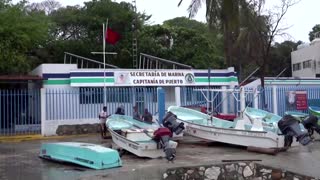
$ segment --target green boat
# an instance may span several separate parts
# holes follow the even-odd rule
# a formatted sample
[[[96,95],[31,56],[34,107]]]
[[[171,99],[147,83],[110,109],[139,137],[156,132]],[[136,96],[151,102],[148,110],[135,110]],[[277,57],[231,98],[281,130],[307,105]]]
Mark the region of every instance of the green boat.
[[[55,161],[72,163],[86,167],[94,169],[105,169],[117,167],[122,166],[122,162],[119,155],[118,151],[98,145],[86,143],[74,142],[59,142],[55,143],[43,143],[41,146],[39,157],[46,159]]]
[[[309,110],[310,114],[320,117],[320,107],[316,106],[309,106]]]
[[[309,114],[301,112],[295,111],[287,111],[286,110],[285,115],[290,115],[296,118],[297,120],[302,121],[307,117],[309,116]]]

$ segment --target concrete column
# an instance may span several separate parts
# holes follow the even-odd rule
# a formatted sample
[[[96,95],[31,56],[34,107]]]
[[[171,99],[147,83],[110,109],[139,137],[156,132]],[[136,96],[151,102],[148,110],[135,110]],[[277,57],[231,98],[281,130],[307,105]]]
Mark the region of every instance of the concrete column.
[[[240,114],[241,112],[240,116],[243,117],[243,115],[242,112],[243,114],[245,107],[246,109],[245,95],[245,91],[244,87],[240,87],[240,112],[241,110]]]
[[[225,91],[222,91],[222,99],[220,100],[224,101],[222,103],[222,113],[228,113],[228,103],[227,92],[226,91],[227,87],[226,86],[222,86],[221,89]]]
[[[277,94],[277,86],[273,85],[275,86],[272,86],[272,94],[273,98],[272,96],[273,102],[273,112],[274,114],[278,114],[278,109]]]
[[[176,106],[181,106],[181,88],[179,87],[175,87],[175,102]]]
[[[236,100],[233,94],[232,93],[228,93],[229,97],[229,108],[228,113],[234,114],[237,110],[235,110],[235,104]],[[235,86],[234,85],[230,85],[229,88],[234,90]],[[234,94],[237,95],[237,93]]]
[[[253,108],[259,109],[258,108],[259,100],[258,102],[259,99],[258,98],[259,94],[257,86],[254,90],[253,97],[254,98],[253,101]]]
[[[41,135],[44,136],[45,136],[46,132],[46,124],[45,126],[46,122],[46,90],[45,88],[41,88],[40,92],[41,106]]]

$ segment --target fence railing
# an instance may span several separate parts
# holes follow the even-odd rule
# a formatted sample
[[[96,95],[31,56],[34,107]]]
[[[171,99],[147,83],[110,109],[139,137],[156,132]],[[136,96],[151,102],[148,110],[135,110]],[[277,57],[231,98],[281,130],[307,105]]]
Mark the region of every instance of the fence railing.
[[[106,99],[106,105],[108,109],[108,113],[110,114],[114,113],[119,106],[124,106],[126,115],[133,115],[133,106],[137,105],[139,111],[141,115],[146,107],[153,114],[157,113],[157,88],[149,88],[107,87],[105,93],[103,88],[96,87],[94,88],[65,89],[46,89],[46,120],[64,120],[85,119],[89,119],[98,118],[98,114],[102,109],[104,105],[104,99]]]
[[[38,134],[41,132],[41,113],[45,115],[42,118],[48,122],[56,123],[54,120],[61,121],[69,121],[87,120],[85,122],[92,119],[98,119],[98,114],[102,108],[104,99],[106,99],[106,104],[108,108],[108,113],[113,114],[118,106],[123,105],[127,115],[133,114],[133,106],[137,105],[141,115],[146,107],[152,114],[157,115],[158,108],[157,87],[143,87],[139,88],[133,87],[107,87],[105,92],[102,87],[59,89],[58,88],[46,89],[40,93],[40,89],[14,89],[0,90],[0,135]],[[297,109],[288,102],[288,92],[293,91],[307,91],[308,105],[315,105],[320,106],[320,87],[316,86],[283,86],[271,87],[267,86],[264,90],[259,89],[254,93],[245,93],[245,106],[254,107],[255,102],[257,108],[266,110],[270,112],[277,112],[278,115],[283,116],[285,111]],[[239,113],[240,109],[239,94],[223,96],[221,92],[211,91],[205,92],[202,94],[198,87],[180,87],[180,102],[181,106],[194,106],[192,107],[206,106],[207,102],[204,94],[212,101],[214,96],[213,107],[217,112],[222,112],[222,102],[227,101],[227,108],[230,112]],[[265,94],[265,105],[262,104],[262,95]],[[246,87],[245,91],[256,91]],[[307,113],[308,109],[301,111]],[[219,87],[210,87],[216,89]]]
[[[1,89],[0,92],[0,135],[7,135],[38,134],[40,133],[41,121],[41,117],[40,108],[41,104],[40,95],[40,89],[7,89],[5,90]]]

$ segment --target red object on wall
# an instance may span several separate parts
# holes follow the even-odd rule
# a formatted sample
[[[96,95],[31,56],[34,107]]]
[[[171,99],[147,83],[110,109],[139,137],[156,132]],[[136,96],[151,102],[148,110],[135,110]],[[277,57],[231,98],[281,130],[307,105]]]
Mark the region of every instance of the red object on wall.
[[[307,92],[305,91],[296,91],[295,95],[296,101],[296,109],[299,110],[304,110],[308,109],[307,94]]]

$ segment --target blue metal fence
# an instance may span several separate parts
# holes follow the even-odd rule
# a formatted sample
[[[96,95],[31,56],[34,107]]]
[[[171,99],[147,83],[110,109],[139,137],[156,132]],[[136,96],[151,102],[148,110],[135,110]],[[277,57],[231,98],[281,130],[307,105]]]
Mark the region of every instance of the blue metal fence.
[[[114,113],[119,106],[124,106],[126,115],[133,115],[133,106],[137,105],[139,111],[141,115],[146,107],[152,114],[157,114],[157,89],[154,87],[142,88],[130,87],[107,87],[105,93],[104,93],[104,89],[99,87],[90,88],[54,89],[46,89],[46,120],[66,120],[85,119],[89,119],[98,118],[98,113],[102,110],[104,98],[104,94],[105,94],[106,98],[106,105],[108,109],[108,113],[110,114]]]
[[[7,89],[5,90],[1,89],[0,92],[0,135],[7,135],[38,134],[40,133],[41,121],[41,116],[40,109],[41,105],[40,98],[40,89]]]
[[[223,92],[213,91],[209,91],[211,90],[221,89],[221,87],[210,87],[210,88],[208,92],[206,88],[192,87],[181,87],[180,97],[181,101],[181,106],[192,107],[194,108],[202,106],[206,107],[207,105],[207,100],[212,101],[214,102],[209,106],[213,105],[214,110],[218,112],[222,112],[222,106],[223,102],[227,102],[228,113],[239,113],[240,111],[240,92],[235,89],[234,93],[230,92],[225,92],[227,97],[223,98],[222,93]],[[245,91],[245,98],[246,106],[253,107],[253,104],[254,98],[259,98],[254,96],[254,89],[252,88],[246,88]],[[202,94],[200,90],[200,89],[203,89]],[[207,99],[204,99],[206,95]]]
[[[277,87],[278,109],[278,113],[280,116],[284,115],[285,111],[293,110],[297,110],[294,107],[289,105],[288,100],[288,92],[291,91],[305,91],[307,92],[307,96],[308,104],[310,105],[314,105],[319,106],[320,104],[320,87],[318,86],[285,86],[281,87]],[[308,110],[304,110],[300,112],[308,113]]]
[[[220,111],[221,109],[220,105],[219,107],[218,105],[221,100],[222,97],[220,93],[218,92],[210,91],[206,91],[206,89],[202,87],[181,87],[180,92],[180,94],[181,106],[188,107],[193,107],[193,108],[201,106],[207,107],[207,102],[206,98],[210,101],[214,100],[213,101],[213,107],[216,108],[217,106],[217,109],[215,110]],[[219,89],[219,87],[210,87],[210,89]]]
[[[46,120],[66,120],[89,119],[98,118],[98,113],[102,108],[105,94],[106,103],[110,114],[114,113],[117,107],[121,105],[125,106],[125,113],[130,116],[133,112],[133,106],[137,105],[141,115],[143,112],[144,108],[148,108],[151,113],[156,115],[158,110],[157,87],[107,87],[105,93],[102,88],[87,88],[51,89],[45,89],[45,116]],[[9,89],[7,90],[0,90],[0,135],[39,134],[41,129],[41,101],[39,89]],[[230,100],[234,98],[229,92],[226,99],[222,99],[222,93],[213,91],[206,92],[206,91],[201,92],[199,87],[181,87],[180,96],[181,102],[181,106],[206,106],[207,102],[204,95],[210,100],[214,99],[213,105],[219,113],[222,111],[222,101],[227,101],[229,110],[236,112],[240,112],[240,102],[236,100]],[[309,105],[316,105],[320,106],[320,87],[316,86],[276,86],[277,112],[282,117],[287,110],[295,110],[287,103],[288,99],[287,95],[289,91],[306,91]],[[255,97],[253,88],[246,88],[245,91],[248,92],[245,96],[246,106],[253,107],[254,98],[258,98],[258,108],[273,112],[274,107],[273,88],[267,85],[264,90],[258,89],[259,94]],[[264,92],[266,108],[262,105],[262,92]],[[240,100],[240,94],[235,94],[236,99]],[[301,112],[308,112],[308,109]],[[210,87],[216,89],[220,87]]]

